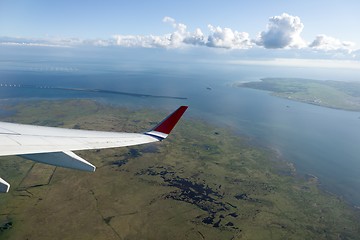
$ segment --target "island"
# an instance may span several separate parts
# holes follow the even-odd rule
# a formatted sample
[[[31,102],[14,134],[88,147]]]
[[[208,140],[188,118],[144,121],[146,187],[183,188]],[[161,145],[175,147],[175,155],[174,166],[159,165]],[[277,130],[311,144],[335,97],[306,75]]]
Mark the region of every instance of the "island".
[[[288,99],[331,108],[354,111],[360,111],[360,82],[333,81],[331,80],[317,80],[297,78],[264,78],[260,81],[240,83],[235,84],[236,86],[271,91],[276,96]]]
[[[316,176],[299,177],[293,164],[282,160],[274,150],[252,145],[246,138],[237,135],[230,129],[222,128],[185,116],[165,141],[141,146],[100,150],[75,152],[97,166],[96,172],[90,173],[36,163],[14,156],[0,158],[0,176],[10,182],[12,187],[9,193],[0,195],[0,239],[186,239],[357,239],[360,235],[359,210],[350,206],[339,197],[321,190]],[[159,112],[149,109],[131,109],[83,99],[79,100],[64,100],[0,101],[2,112],[0,120],[13,122],[81,129],[116,131],[144,132],[161,119],[167,112]]]

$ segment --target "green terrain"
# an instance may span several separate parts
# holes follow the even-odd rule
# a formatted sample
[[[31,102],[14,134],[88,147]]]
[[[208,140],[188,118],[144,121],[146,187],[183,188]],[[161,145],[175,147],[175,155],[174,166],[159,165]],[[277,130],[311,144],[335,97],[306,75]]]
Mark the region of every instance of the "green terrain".
[[[283,161],[272,151],[251,145],[247,140],[232,133],[230,129],[222,129],[185,116],[167,139],[163,142],[135,147],[101,150],[82,151],[76,153],[98,166],[95,174],[35,163],[15,156],[0,158],[0,176],[11,184],[10,193],[0,195],[0,239],[182,239],[360,239],[359,213],[337,197],[319,190],[317,179],[313,176],[303,179],[296,176],[296,171],[291,164]],[[167,114],[145,109],[135,110],[113,107],[88,100],[65,100],[61,101],[33,101],[13,103],[5,101],[0,102],[1,109],[9,114],[0,116],[2,121],[16,122],[72,128],[118,131],[141,132],[150,128]]]
[[[339,109],[355,111],[360,111],[360,82],[355,82],[325,81],[295,78],[265,78],[258,82],[250,82],[237,84],[237,86],[245,87],[270,91],[276,96],[321,106]]]

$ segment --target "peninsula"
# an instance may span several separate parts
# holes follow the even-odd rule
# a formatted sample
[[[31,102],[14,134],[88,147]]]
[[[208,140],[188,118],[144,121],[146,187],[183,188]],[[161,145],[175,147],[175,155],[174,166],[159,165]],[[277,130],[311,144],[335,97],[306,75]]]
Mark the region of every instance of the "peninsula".
[[[320,106],[345,110],[354,111],[360,111],[360,82],[330,81],[332,80],[317,80],[297,78],[264,78],[260,80],[262,81],[254,82],[239,83],[235,85],[237,86],[269,91],[275,96],[303,102]]]

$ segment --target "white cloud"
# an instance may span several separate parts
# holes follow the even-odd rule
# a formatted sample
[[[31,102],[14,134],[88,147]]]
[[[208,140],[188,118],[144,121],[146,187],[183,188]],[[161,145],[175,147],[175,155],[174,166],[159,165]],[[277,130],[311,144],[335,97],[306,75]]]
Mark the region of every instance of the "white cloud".
[[[170,36],[165,36],[167,35],[161,36],[157,36],[147,35],[141,36],[143,35],[115,35],[114,37],[115,41],[115,45],[126,47],[142,47],[146,48],[161,47],[166,47],[170,45]]]
[[[181,23],[177,23],[173,18],[169,17],[164,17],[163,22],[171,24],[175,31],[171,33],[159,36],[151,35],[115,35],[115,44],[119,46],[132,47],[139,47],[152,48],[156,47],[169,48],[179,48],[184,47],[187,45],[204,45],[204,35],[200,29],[196,29],[193,33],[189,32],[186,25]]]
[[[114,35],[115,39],[116,45],[128,47],[143,47],[150,48],[154,47],[175,48],[179,48],[189,46],[205,46],[217,48],[236,49],[246,49],[252,47],[253,44],[250,39],[248,33],[235,31],[229,28],[213,27],[212,25],[208,25],[210,34],[206,36],[200,28],[196,28],[194,32],[190,32],[185,24],[176,22],[172,17],[164,17],[163,22],[171,24],[175,31],[166,35],[158,36],[154,36],[150,35],[146,36],[134,35]]]
[[[0,45],[16,46],[45,47],[70,47],[78,45],[81,45],[85,43],[84,41],[78,38],[54,38],[42,39],[30,38],[10,37],[1,37],[0,40]]]
[[[183,42],[186,44],[197,45],[205,45],[206,41],[205,39],[207,38],[205,36],[199,27],[195,31],[184,38]]]
[[[173,27],[176,27],[175,23],[176,25],[175,19],[172,18],[168,16],[165,16],[162,21],[166,23],[170,23],[173,24]]]
[[[252,43],[249,37],[249,33],[243,32],[233,31],[232,29],[228,28],[215,27],[211,25],[207,25],[211,33],[208,37],[206,45],[210,47],[224,48],[231,49],[247,49],[252,47]]]
[[[205,42],[206,37],[205,36],[200,28],[196,28],[194,32],[189,32],[186,25],[182,23],[177,23],[173,18],[169,17],[164,17],[163,22],[170,23],[175,30],[174,32],[170,34],[168,47],[177,48],[181,47],[185,47],[187,45],[205,45],[206,40]]]
[[[235,51],[239,58],[246,57],[264,59],[269,56],[272,58],[296,58],[329,59],[360,59],[360,50],[355,48],[354,43],[340,40],[326,35],[318,35],[310,44],[306,44],[301,35],[304,26],[299,17],[283,13],[282,15],[269,18],[269,22],[266,29],[260,33],[256,39],[250,38],[249,33],[239,31],[225,27],[216,27],[210,24],[206,32],[199,28],[191,31],[184,23],[179,23],[174,19],[170,17],[164,17],[163,22],[170,25],[173,30],[166,34],[160,35],[126,35],[118,34],[109,39],[89,39],[85,40],[77,38],[55,38],[53,37],[44,39],[0,37],[0,45],[56,47],[95,46],[109,47],[114,46],[148,48],[170,48],[174,49],[194,47],[229,49],[239,49],[244,51]],[[277,49],[275,51],[268,49]]]
[[[284,12],[281,16],[275,16],[270,18],[266,30],[260,33],[257,40],[255,41],[257,45],[262,46],[266,48],[284,48],[288,47],[293,48],[300,48],[305,46],[305,42],[300,35],[304,27],[304,26],[299,17],[290,15]]]
[[[163,22],[168,23],[170,23],[175,30],[174,32],[170,34],[168,44],[167,42],[167,47],[175,47],[173,48],[181,47],[183,44],[183,42],[187,35],[189,35],[189,33],[187,31],[187,27],[186,25],[181,23],[177,23],[173,18],[169,17],[164,17]]]
[[[309,47],[317,50],[329,51],[333,51],[342,50],[346,52],[350,53],[354,50],[355,44],[352,42],[346,41],[342,41],[338,39],[322,34],[317,36],[316,36],[315,40],[309,45]]]
[[[39,47],[52,47],[65,48],[70,46],[64,45],[49,44],[43,43],[30,43],[24,42],[20,43],[16,42],[0,42],[0,45],[9,46],[22,46]]]

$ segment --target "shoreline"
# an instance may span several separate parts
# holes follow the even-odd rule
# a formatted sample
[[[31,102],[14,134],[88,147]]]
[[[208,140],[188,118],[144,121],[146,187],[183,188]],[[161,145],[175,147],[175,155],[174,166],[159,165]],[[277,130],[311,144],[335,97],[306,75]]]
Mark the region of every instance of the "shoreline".
[[[242,133],[238,130],[230,126],[222,126],[213,121],[207,120],[203,118],[200,118],[185,116],[185,119],[192,121],[200,121],[208,127],[216,127],[217,129],[221,129],[228,133],[240,138],[243,139],[246,145],[267,151],[275,156],[274,161],[283,165],[277,166],[279,171],[278,175],[283,175],[283,174],[292,176],[295,179],[299,179],[307,181],[307,176],[309,176],[317,179],[316,182],[317,187],[326,194],[331,194],[329,195],[335,196],[340,199],[350,207],[356,210],[360,210],[360,205],[357,205],[346,199],[339,193],[337,193],[328,189],[321,183],[321,179],[315,175],[309,172],[298,172],[296,167],[296,163],[284,157],[280,149],[274,147],[274,146],[266,144],[255,138],[246,135]],[[30,101],[51,101],[55,102],[60,101],[73,101],[82,100],[87,101],[94,102],[100,105],[104,105],[109,107],[113,107],[117,109],[125,109],[128,111],[138,111],[142,109],[149,110],[147,107],[135,107],[109,102],[105,100],[100,99],[88,98],[74,99],[70,98],[34,98]],[[29,99],[10,99],[10,105],[17,104],[24,102],[29,101]],[[283,167],[291,169],[286,173],[282,173]],[[163,111],[155,110],[157,113],[166,114]],[[0,117],[11,117],[11,115],[3,116],[0,113]],[[150,110],[155,111],[152,107]],[[12,114],[16,114],[16,112],[12,112]]]
[[[319,80],[295,78],[262,78],[258,81],[244,82],[237,82],[232,84],[231,86],[248,88],[270,92],[269,93],[273,96],[289,100],[332,109],[354,112],[360,112],[360,100],[357,92],[351,88],[351,84],[358,84],[360,87],[360,83],[354,82],[346,82],[326,80]],[[336,96],[337,102],[323,104],[323,101],[327,102],[330,100],[332,95]],[[307,95],[310,91],[313,96]],[[345,105],[343,106],[336,106],[338,105]]]
[[[25,162],[24,171],[7,177],[14,184],[16,178],[22,179],[18,186],[13,184],[16,194],[6,196],[12,206],[20,205],[10,215],[6,215],[14,224],[8,234],[21,231],[28,227],[24,221],[25,226],[17,224],[21,219],[47,219],[43,214],[56,205],[71,212],[86,206],[97,206],[97,211],[86,209],[81,210],[82,214],[73,216],[74,221],[92,225],[98,211],[102,214],[103,224],[97,226],[107,228],[109,224],[120,232],[128,232],[122,223],[136,226],[140,223],[151,229],[159,225],[158,219],[176,219],[177,224],[161,221],[161,226],[167,228],[173,234],[192,232],[194,228],[202,232],[206,238],[220,239],[233,237],[239,232],[252,236],[259,234],[268,235],[269,231],[286,236],[319,236],[317,232],[305,227],[309,224],[332,236],[345,233],[344,226],[353,226],[360,218],[354,210],[339,198],[324,193],[313,183],[293,177],[293,166],[283,159],[280,152],[254,145],[247,138],[235,133],[233,129],[220,127],[201,119],[185,117],[168,139],[162,143],[154,145],[96,151],[84,151],[79,154],[100,168],[93,174],[82,174],[76,171]],[[61,125],[68,128],[76,126],[86,129],[138,132],[162,118],[162,111],[146,108],[133,110],[128,107],[114,106],[92,99],[65,99],[55,101],[21,102],[13,108],[18,113],[10,119],[19,122]],[[67,214],[61,211],[51,215],[52,228],[35,231],[33,235],[57,231]],[[4,164],[10,172],[16,171],[19,163],[15,161],[12,168],[9,160],[3,158],[0,164]],[[123,220],[122,213],[126,209],[135,214]],[[6,201],[0,199],[3,213],[7,208]],[[355,234],[357,227],[349,227]],[[279,169],[288,174],[278,174]],[[24,195],[28,200],[22,205]],[[92,205],[95,197],[97,205]],[[60,229],[70,229],[66,225]],[[322,219],[321,224],[316,220]]]
[[[255,89],[256,90],[269,92],[271,95],[279,98],[286,99],[291,101],[303,103],[308,104],[315,106],[331,109],[343,111],[353,112],[357,112],[360,113],[360,109],[348,109],[332,106],[318,104],[310,101],[308,101],[292,98],[288,96],[282,96],[276,93],[269,90]]]

